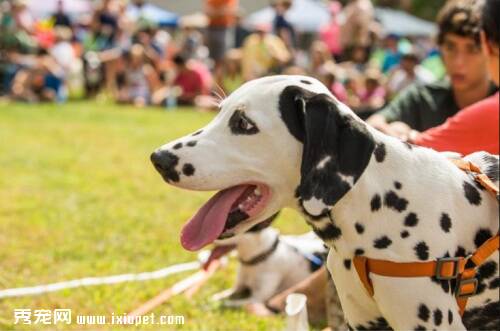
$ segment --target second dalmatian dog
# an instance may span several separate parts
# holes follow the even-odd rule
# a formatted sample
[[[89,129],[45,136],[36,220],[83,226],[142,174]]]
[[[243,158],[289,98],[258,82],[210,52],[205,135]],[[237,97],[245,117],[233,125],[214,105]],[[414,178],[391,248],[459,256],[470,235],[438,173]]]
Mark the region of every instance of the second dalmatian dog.
[[[269,226],[276,215],[266,221],[255,226],[246,232],[223,241],[223,244],[217,246],[214,250],[215,254],[222,255],[217,251],[225,252],[236,249],[239,263],[237,276],[235,285],[230,289],[214,295],[213,299],[222,300],[226,306],[239,307],[249,303],[265,303],[274,296],[304,280],[323,265],[327,251],[321,240],[314,233],[310,232],[303,235],[280,235],[278,230]]]

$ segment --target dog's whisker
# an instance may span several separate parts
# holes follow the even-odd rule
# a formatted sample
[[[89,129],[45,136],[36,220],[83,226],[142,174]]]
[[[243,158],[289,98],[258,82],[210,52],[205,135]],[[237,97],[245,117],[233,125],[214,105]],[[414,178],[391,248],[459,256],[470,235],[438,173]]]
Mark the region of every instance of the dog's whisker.
[[[216,82],[214,82],[214,87],[218,88],[218,89],[221,93],[222,97],[223,96],[222,100],[226,98],[227,98],[227,96],[223,88]]]

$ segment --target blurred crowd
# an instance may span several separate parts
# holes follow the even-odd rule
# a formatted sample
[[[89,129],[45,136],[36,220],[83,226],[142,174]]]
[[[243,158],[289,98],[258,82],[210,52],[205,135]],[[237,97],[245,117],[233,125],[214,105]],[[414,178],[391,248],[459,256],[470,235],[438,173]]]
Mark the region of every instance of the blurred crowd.
[[[64,0],[59,1],[56,9],[50,17],[36,20],[24,0],[4,1],[0,13],[0,57],[1,93],[14,99],[28,102],[47,101],[63,102],[69,98],[91,97],[104,91],[118,102],[138,105],[195,105],[203,109],[212,109],[216,103],[215,94],[221,95],[230,93],[245,81],[270,74],[304,74],[318,78],[328,86],[337,98],[365,117],[382,107],[403,89],[413,83],[425,84],[441,79],[445,72],[432,36],[410,37],[387,33],[375,18],[373,3],[368,0],[336,1],[324,2],[332,20],[314,33],[298,31],[285,17],[292,4],[292,0],[271,0],[275,18],[267,23],[249,27],[242,24],[244,13],[238,0],[205,0],[203,6],[204,16],[179,21],[177,27],[162,27],[138,15],[131,15],[131,6],[139,9],[146,4],[145,0],[105,0],[94,2],[92,14],[75,17],[66,14]]]

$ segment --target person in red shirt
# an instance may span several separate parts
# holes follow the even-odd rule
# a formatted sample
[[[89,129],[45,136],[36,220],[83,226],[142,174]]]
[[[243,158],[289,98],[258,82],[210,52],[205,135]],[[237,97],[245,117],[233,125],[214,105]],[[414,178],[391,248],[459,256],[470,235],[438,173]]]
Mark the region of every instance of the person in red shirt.
[[[200,95],[204,93],[204,86],[203,79],[201,75],[198,71],[191,69],[186,63],[186,59],[180,55],[176,55],[173,60],[176,67],[177,74],[173,82],[174,86],[180,87],[181,92],[177,99],[178,104],[185,105],[195,105],[195,98]]]
[[[414,131],[410,132],[409,140],[415,144],[432,148],[439,151],[451,151],[460,153],[464,155],[479,151],[485,151],[494,154],[499,154],[499,92],[464,109],[441,125],[420,133]],[[499,86],[499,72],[500,26],[498,18],[494,15],[500,11],[500,0],[486,0],[482,12],[482,20],[481,43],[483,51],[487,58],[489,72],[494,83]]]

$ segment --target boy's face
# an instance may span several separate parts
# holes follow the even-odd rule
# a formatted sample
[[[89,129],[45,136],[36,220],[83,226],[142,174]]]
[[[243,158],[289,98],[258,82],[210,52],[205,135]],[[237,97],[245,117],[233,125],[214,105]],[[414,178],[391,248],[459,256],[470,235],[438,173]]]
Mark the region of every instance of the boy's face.
[[[487,67],[487,62],[485,57],[481,50],[480,46],[476,44],[472,38],[459,36],[455,34],[449,33],[444,36],[443,42],[440,46],[444,64],[454,90],[457,91],[467,90],[476,86],[482,82],[489,79]]]

